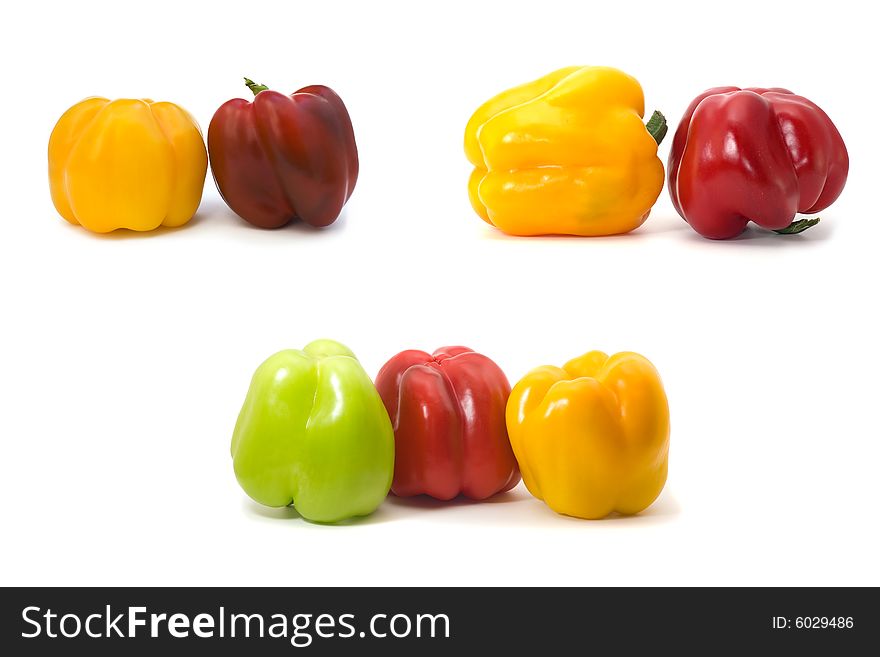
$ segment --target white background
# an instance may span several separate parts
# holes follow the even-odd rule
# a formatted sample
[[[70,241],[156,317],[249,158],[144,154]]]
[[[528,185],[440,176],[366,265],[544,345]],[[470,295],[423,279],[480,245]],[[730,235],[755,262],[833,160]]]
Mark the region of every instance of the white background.
[[[878,267],[876,34],[855,3],[766,2],[700,3],[475,2],[458,4],[397,2],[153,2],[149,7],[107,2],[17,3],[3,22],[0,278],[1,584],[231,585],[434,584],[880,584],[878,561]],[[337,527],[308,525],[291,510],[260,509],[236,485],[227,446],[253,369],[270,353],[321,337],[333,337],[353,348],[371,375],[398,350],[464,343],[493,357],[514,381],[537,364],[559,363],[590,349],[639,351],[656,363],[668,388],[673,425],[669,482],[657,503],[639,517],[592,522],[559,517],[520,488],[487,504],[389,500],[370,518]],[[851,173],[845,192],[816,228],[797,238],[751,231],[738,241],[717,244],[698,237],[673,212],[665,189],[647,224],[629,236],[591,239],[507,238],[484,225],[468,207],[462,134],[472,109],[497,91],[573,63],[617,65],[643,82],[648,112],[659,107],[674,127],[693,95],[719,84],[786,86],[814,100],[832,116],[850,148]],[[341,93],[353,118],[363,167],[357,189],[338,224],[322,231],[295,226],[272,232],[251,228],[224,207],[209,176],[198,217],[181,230],[99,237],[64,222],[51,206],[46,178],[46,143],[55,121],[67,107],[88,95],[149,97],[177,102],[193,112],[205,131],[213,111],[229,97],[247,96],[242,75],[285,91],[323,82]],[[671,134],[659,151],[666,160]]]

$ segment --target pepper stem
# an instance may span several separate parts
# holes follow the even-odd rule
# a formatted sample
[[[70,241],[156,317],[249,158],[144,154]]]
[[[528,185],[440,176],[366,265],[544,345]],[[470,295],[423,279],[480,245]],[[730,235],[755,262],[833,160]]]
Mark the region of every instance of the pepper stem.
[[[261,84],[256,83],[250,79],[245,77],[244,79],[246,86],[253,92],[255,96],[262,91],[268,90],[270,88]]]
[[[820,217],[809,219],[804,219],[793,221],[790,225],[783,229],[773,231],[776,233],[781,235],[798,234],[816,225],[820,222]]]
[[[649,133],[655,140],[659,146],[662,141],[668,132],[668,128],[666,120],[663,114],[659,111],[655,110],[646,125],[646,128]]]

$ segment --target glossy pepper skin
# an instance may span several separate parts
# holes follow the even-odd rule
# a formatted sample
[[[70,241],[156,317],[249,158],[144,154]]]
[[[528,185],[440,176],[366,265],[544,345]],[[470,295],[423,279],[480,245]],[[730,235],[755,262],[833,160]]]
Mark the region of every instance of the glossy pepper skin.
[[[676,210],[702,236],[713,239],[729,239],[741,234],[750,220],[769,230],[797,233],[813,225],[819,220],[793,222],[797,213],[813,214],[826,208],[838,198],[846,181],[849,164],[847,151],[840,134],[826,113],[812,102],[785,89],[719,87],[704,92],[691,103],[675,133],[668,164],[669,191]]]
[[[382,402],[372,382],[350,350],[333,340],[318,340],[299,350],[282,351],[270,357],[255,372],[233,434],[231,450],[236,478],[246,493],[257,502],[274,507],[293,505],[303,518],[317,522],[334,522],[373,512],[386,496],[391,483],[394,465],[394,445],[392,427]]]
[[[514,386],[507,408],[507,421],[511,442],[528,490],[558,513],[588,519],[599,519],[612,513],[635,514],[648,507],[662,491],[667,475],[670,424],[667,398],[658,373],[648,360],[636,353],[624,352],[610,356],[598,351],[593,351],[567,362],[563,367],[545,366],[533,370]]]
[[[208,147],[213,175],[219,191],[230,208],[249,223],[262,228],[278,228],[298,219],[317,227],[328,226],[336,220],[355,187],[359,168],[358,155],[350,116],[340,97],[328,87],[317,85],[305,87],[288,96],[246,80],[247,86],[256,94],[253,103],[243,99],[229,100],[219,108],[212,118],[208,132]]]
[[[200,203],[207,170],[207,154],[199,126],[189,113],[173,103],[133,99],[110,100],[92,96],[71,107],[58,121],[50,137],[48,149],[49,179],[52,200],[59,214],[72,224],[79,224],[93,232],[106,233],[121,228],[148,232],[161,226],[177,227],[185,224],[193,217]]]
[[[566,67],[534,81],[500,93],[477,109],[466,126],[464,142],[465,154],[474,168],[469,181],[469,198],[479,217],[508,234],[524,236],[550,234],[596,236],[626,233],[642,225],[662,190],[664,171],[656,149],[667,128],[659,112],[651,120],[654,137],[642,122],[644,103],[642,88],[634,78],[616,69],[605,67]]]
[[[499,367],[488,358],[465,347],[456,346],[438,349],[432,354],[415,350],[402,351],[386,363],[376,377],[376,385],[391,418],[395,436],[395,467],[392,492],[400,496],[427,494],[442,501],[461,495],[478,501],[510,489],[520,481],[519,470],[510,445],[505,422],[505,409],[510,390],[509,382]]]

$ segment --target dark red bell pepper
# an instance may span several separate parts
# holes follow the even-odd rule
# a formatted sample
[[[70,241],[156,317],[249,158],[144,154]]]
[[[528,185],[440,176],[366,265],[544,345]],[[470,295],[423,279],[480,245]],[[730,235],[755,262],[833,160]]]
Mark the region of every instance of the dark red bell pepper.
[[[818,219],[793,221],[797,213],[812,214],[825,209],[838,198],[846,181],[849,163],[847,151],[839,132],[824,111],[812,102],[785,89],[719,87],[704,92],[691,103],[675,133],[668,164],[669,190],[676,210],[699,234],[711,239],[727,239],[739,235],[750,221],[779,233],[797,233],[818,223]]]
[[[274,91],[245,79],[247,85],[255,94],[254,100],[234,99],[223,104],[214,115],[209,126],[207,143],[213,175],[221,195],[233,211],[252,224],[264,228],[277,228],[299,218],[312,226],[327,226],[336,220],[355,187],[359,166],[356,144],[349,114],[340,97],[328,87],[317,85],[305,87],[289,96]]]
[[[414,350],[401,352],[386,363],[377,376],[376,386],[392,421],[395,435],[395,460],[392,493],[401,496],[424,494],[447,501],[459,495],[479,500],[510,489],[520,481],[520,474],[508,437],[505,419],[505,408],[511,389],[507,378],[498,366],[488,358],[465,347],[444,347],[431,354]]]

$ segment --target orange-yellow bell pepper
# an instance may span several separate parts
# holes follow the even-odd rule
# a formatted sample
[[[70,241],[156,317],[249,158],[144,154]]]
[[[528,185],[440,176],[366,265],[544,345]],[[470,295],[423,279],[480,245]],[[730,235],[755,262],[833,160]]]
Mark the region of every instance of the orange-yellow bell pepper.
[[[593,351],[565,363],[563,368],[544,366],[531,371],[513,388],[506,410],[509,436],[524,481],[530,492],[558,513],[589,519],[602,518],[612,513],[635,514],[648,507],[663,489],[667,476],[670,424],[667,398],[658,372],[646,358],[633,352],[621,352],[610,357],[599,351]]]
[[[175,227],[188,223],[199,206],[207,170],[207,153],[199,126],[190,114],[173,103],[131,99],[111,100],[92,96],[73,106],[60,118],[51,135],[48,150],[50,191],[55,208],[69,223],[80,224],[93,232],[106,233],[122,227],[142,232],[152,230],[161,225]]]
[[[656,150],[666,131],[665,118],[656,111],[647,125],[643,124],[644,98],[640,84],[631,76],[609,67],[566,67],[534,81],[505,91],[486,102],[473,114],[465,130],[464,150],[474,168],[469,181],[470,202],[480,217],[508,234],[519,235],[563,234],[593,236],[625,233],[642,225],[663,188],[664,170]]]

